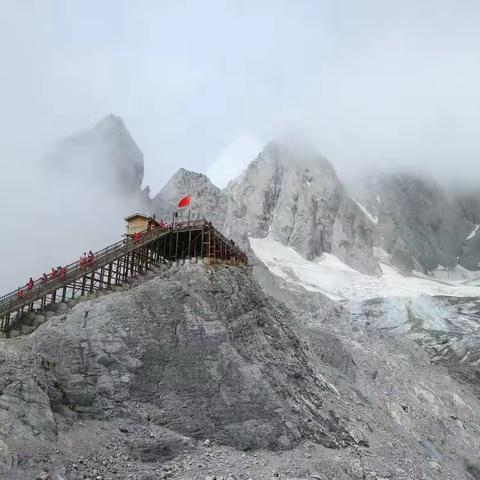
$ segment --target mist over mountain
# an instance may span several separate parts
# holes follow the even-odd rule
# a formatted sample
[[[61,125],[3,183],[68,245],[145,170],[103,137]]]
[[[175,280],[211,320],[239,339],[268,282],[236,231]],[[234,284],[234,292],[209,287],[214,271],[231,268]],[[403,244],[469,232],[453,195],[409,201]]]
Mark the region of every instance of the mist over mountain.
[[[192,194],[192,217],[207,217],[248,250],[250,237],[259,238],[269,236],[294,249],[309,260],[319,257],[325,252],[334,254],[348,265],[365,273],[379,274],[378,247],[386,252],[393,264],[406,272],[415,271],[430,272],[438,267],[453,269],[457,264],[469,270],[476,270],[480,261],[479,192],[468,185],[462,187],[455,181],[448,187],[422,175],[386,173],[366,175],[354,182],[343,183],[332,165],[310,144],[284,139],[270,142],[251,162],[243,173],[222,190],[213,185],[205,175],[180,169],[162,189],[150,199],[150,187],[143,188],[144,157],[140,149],[119,116],[109,115],[92,128],[70,136],[55,146],[35,176],[27,171],[22,180],[29,197],[36,198],[34,223],[27,223],[22,238],[29,232],[42,256],[31,250],[22,256],[14,253],[24,251],[23,244],[6,234],[6,241],[17,263],[4,265],[2,280],[5,290],[20,282],[32,272],[35,276],[59,261],[71,261],[82,251],[115,241],[123,230],[123,216],[136,211],[144,211],[169,220],[179,198]],[[10,214],[13,220],[28,206],[21,200],[12,202]],[[12,183],[2,193],[5,199],[18,198]],[[63,246],[54,255],[50,247],[53,240]]]
[[[92,128],[73,135],[52,146],[48,154],[33,166],[27,161],[7,168],[8,178],[0,192],[0,200],[4,208],[4,222],[0,225],[6,255],[3,262],[0,277],[0,290],[7,292],[26,282],[31,275],[37,278],[52,267],[73,262],[85,251],[99,249],[106,245],[117,241],[124,230],[124,217],[133,211],[148,210],[150,201],[148,189],[142,189],[144,161],[143,155],[120,118],[109,115]]]

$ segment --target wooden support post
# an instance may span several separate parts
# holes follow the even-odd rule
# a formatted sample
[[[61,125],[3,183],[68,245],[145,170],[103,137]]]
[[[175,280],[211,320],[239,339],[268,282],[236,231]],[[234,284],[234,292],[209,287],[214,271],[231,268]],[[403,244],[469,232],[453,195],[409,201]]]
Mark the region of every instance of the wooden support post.
[[[190,218],[191,212],[189,207],[187,224],[189,236],[188,239],[188,258],[191,258],[191,238],[192,228],[190,224]]]
[[[113,263],[110,263],[108,269],[107,284],[109,288],[111,285],[112,273],[113,267]]]
[[[124,265],[124,269],[123,274],[124,280],[125,282],[128,278],[128,275],[130,258],[130,254],[127,254],[126,257]]]
[[[121,260],[120,258],[115,261],[115,285],[117,285],[120,283],[119,276],[120,271],[119,273],[121,262],[120,264]]]
[[[65,302],[66,298],[67,287],[65,285],[62,290],[62,302]]]
[[[134,273],[135,262],[136,252],[134,251],[132,251],[130,255],[130,275],[131,277]]]
[[[175,256],[175,261],[179,260],[178,259],[178,248],[179,234],[178,229],[176,235],[176,239]]]
[[[192,235],[191,227],[189,227],[189,231],[188,246],[188,258],[191,258],[191,233]],[[190,211],[189,214],[190,216]]]

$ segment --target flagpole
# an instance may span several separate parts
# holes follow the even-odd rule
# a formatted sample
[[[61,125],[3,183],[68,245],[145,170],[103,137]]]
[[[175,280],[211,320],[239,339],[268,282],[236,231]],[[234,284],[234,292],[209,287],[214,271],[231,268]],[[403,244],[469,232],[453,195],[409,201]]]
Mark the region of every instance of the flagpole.
[[[188,212],[187,227],[189,232],[189,236],[188,253],[190,260],[191,258],[191,235],[190,220],[190,215],[191,211],[190,206]]]

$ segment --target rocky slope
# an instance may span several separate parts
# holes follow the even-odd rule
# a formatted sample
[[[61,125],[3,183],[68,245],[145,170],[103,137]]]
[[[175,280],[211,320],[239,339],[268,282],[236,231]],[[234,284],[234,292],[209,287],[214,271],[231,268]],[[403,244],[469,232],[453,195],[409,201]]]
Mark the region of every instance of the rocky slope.
[[[290,448],[307,438],[333,449],[357,444],[363,436],[358,432],[351,432],[353,421],[337,413],[338,394],[313,363],[289,327],[289,313],[264,296],[248,273],[232,268],[208,269],[202,266],[184,267],[177,270],[167,270],[127,292],[113,294],[77,305],[69,314],[53,318],[28,337],[18,341],[6,340],[1,345],[3,359],[1,411],[4,426],[1,439],[4,458],[20,456],[31,461],[45,449],[53,455],[56,447],[64,449],[64,455],[77,453],[70,447],[73,431],[80,419],[108,423],[131,422],[139,427],[164,433],[146,444],[136,443],[129,445],[130,453],[141,461],[160,460],[171,450],[182,450],[195,441],[208,439],[243,450],[265,448],[276,450]],[[22,465],[14,465],[9,478],[32,478],[22,471]],[[161,442],[168,431],[174,445]]]
[[[351,322],[346,312],[321,295],[307,295],[302,306],[298,301],[302,291],[282,295],[282,284],[272,287],[287,303],[283,305],[264,295],[249,272],[230,267],[208,267],[192,264],[151,274],[126,290],[83,301],[45,323],[28,337],[0,340],[1,374],[0,416],[2,420],[0,471],[6,479],[71,479],[232,478],[401,479],[472,479],[467,473],[479,471],[476,456],[479,447],[480,403],[472,393],[455,382],[442,368],[431,365],[428,355],[410,340],[371,334]],[[272,281],[265,270],[262,285]]]
[[[480,259],[480,230],[475,227],[480,224],[480,194],[458,191],[450,191],[428,179],[416,177],[410,174],[385,174],[371,177],[364,181],[356,184],[353,189],[372,214],[378,218],[378,227],[380,235],[380,245],[392,255],[393,262],[405,271],[417,270],[428,272],[440,265],[451,269],[458,263],[471,270],[477,270]]]
[[[368,331],[381,331],[393,336],[405,336],[414,340],[429,353],[433,362],[446,366],[455,378],[471,387],[480,399],[480,296],[474,297],[436,296],[422,296],[411,298],[378,298],[359,304],[359,310],[354,312],[355,320],[363,323]]]

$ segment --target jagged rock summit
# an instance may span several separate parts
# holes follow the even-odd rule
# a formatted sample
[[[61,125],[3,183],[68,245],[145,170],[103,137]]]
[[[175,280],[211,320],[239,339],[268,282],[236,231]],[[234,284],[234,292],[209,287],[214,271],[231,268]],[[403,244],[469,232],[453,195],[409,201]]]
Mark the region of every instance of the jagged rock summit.
[[[92,129],[73,135],[59,143],[49,157],[49,161],[62,171],[74,175],[87,181],[94,179],[103,184],[108,188],[114,188],[126,194],[130,194],[141,190],[144,172],[144,163],[143,154],[133,139],[121,118],[111,114],[107,116],[95,125]]]
[[[358,206],[348,196],[330,163],[309,146],[295,144],[291,146],[281,142],[270,142],[256,160],[251,163],[243,175],[229,184],[225,192],[229,200],[224,229],[227,235],[234,236],[245,242],[249,236],[259,238],[269,235],[285,245],[292,247],[309,260],[321,256],[323,252],[333,253],[350,266],[368,274],[378,274],[380,270],[372,250],[376,230]]]
[[[276,240],[293,248],[308,259],[319,257],[325,252],[333,253],[346,263],[359,271],[370,274],[380,274],[379,265],[373,254],[375,227],[354,201],[348,196],[330,163],[309,146],[296,144],[291,146],[281,142],[270,142],[240,177],[232,181],[223,192],[213,185],[205,175],[180,169],[171,179],[152,202],[153,212],[163,217],[175,210],[178,199],[191,193],[193,201],[192,211],[195,215],[206,216],[222,229],[223,233],[238,242],[244,248],[249,248],[249,237],[260,238],[270,235]]]
[[[431,179],[417,177],[411,174],[384,174],[374,175],[355,185],[355,191],[369,209],[378,219],[379,243],[391,256],[394,264],[407,272],[414,270],[430,272],[440,266],[451,269],[458,264],[470,270],[478,270],[480,263],[480,192],[467,192],[444,188]]]
[[[151,200],[152,210],[160,218],[170,219],[172,214],[177,208],[178,200],[190,194],[192,198],[192,203],[190,207],[192,218],[206,218],[212,221],[219,229],[223,224],[227,205],[227,201],[222,191],[217,187],[213,185],[206,175],[180,168],[172,177],[169,181],[156,196]]]

